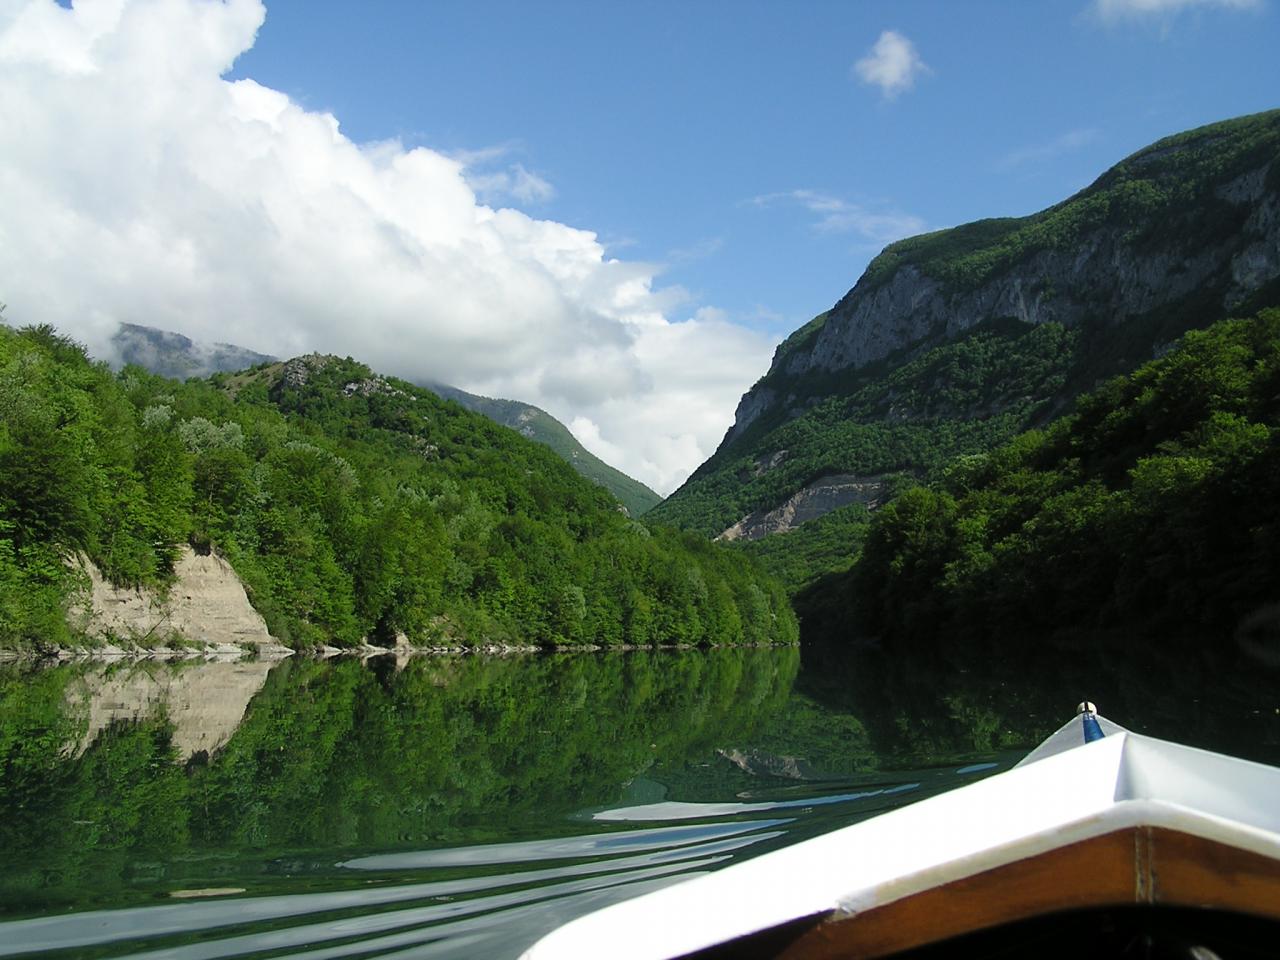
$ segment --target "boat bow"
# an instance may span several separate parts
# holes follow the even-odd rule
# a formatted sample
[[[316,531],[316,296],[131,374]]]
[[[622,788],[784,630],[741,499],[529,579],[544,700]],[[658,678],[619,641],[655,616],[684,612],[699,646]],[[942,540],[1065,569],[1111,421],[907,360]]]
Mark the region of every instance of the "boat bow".
[[[1280,918],[1280,814],[1273,799],[1280,795],[1280,770],[1135,734],[1109,724],[1105,738],[1074,746],[1054,735],[1011,771],[580,918],[549,934],[526,952],[525,960],[568,960],[606,955],[621,960],[652,960],[692,956],[774,931],[783,942],[776,954],[787,957],[884,956],[925,943],[1057,911],[1138,904],[1205,907]]]

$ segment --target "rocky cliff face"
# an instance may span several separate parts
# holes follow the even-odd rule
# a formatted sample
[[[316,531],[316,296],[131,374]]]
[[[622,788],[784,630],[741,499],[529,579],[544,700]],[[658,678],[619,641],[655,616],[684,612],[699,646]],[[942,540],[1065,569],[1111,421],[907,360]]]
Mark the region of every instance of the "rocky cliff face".
[[[1210,320],[1229,313],[1262,287],[1280,277],[1280,178],[1275,151],[1258,151],[1252,165],[1225,178],[1203,184],[1191,202],[1169,188],[1167,210],[1154,204],[1148,220],[1165,226],[1154,229],[1132,216],[1101,216],[1097,226],[1037,240],[1046,221],[1074,204],[1102,209],[1098,192],[1088,191],[1054,209],[1017,223],[1005,235],[1027,234],[1031,241],[980,283],[968,285],[913,256],[908,240],[900,257],[891,249],[881,256],[898,261],[887,279],[876,262],[850,292],[836,304],[814,335],[780,349],[767,376],[741,400],[726,444],[741,436],[761,416],[795,400],[787,385],[807,376],[859,369],[927,338],[952,338],[984,321],[1011,318],[1034,324],[1052,321],[1071,327],[1091,322],[1116,326],[1193,299]],[[1205,141],[1194,139],[1172,146],[1151,148],[1130,159],[1120,177],[1122,185],[1164,183],[1165,173],[1143,180],[1144,172],[1157,164],[1177,170],[1178,151],[1206,150]],[[1003,252],[999,244],[964,244],[962,229],[936,235],[935,244],[954,243],[953,264],[994,259]],[[1114,210],[1122,207],[1122,198],[1103,197]]]
[[[152,591],[113,587],[90,561],[80,560],[91,584],[87,603],[72,612],[72,623],[86,635],[159,645],[175,638],[213,648],[222,647],[237,649],[250,646],[265,654],[283,650],[269,634],[263,618],[250,604],[243,584],[225,559],[212,554],[201,555],[184,545],[174,568],[175,580],[166,597]]]
[[[1069,249],[1044,250],[977,289],[949,294],[944,285],[909,264],[900,268],[888,283],[864,297],[856,287],[835,307],[811,350],[787,358],[786,372],[798,376],[812,369],[831,370],[863,366],[933,333],[952,336],[988,318],[1011,317],[1030,323],[1055,321],[1071,327],[1095,316],[1116,324],[1184,298],[1207,285],[1226,284],[1218,303],[1228,312],[1264,283],[1280,275],[1280,196],[1263,191],[1268,168],[1254,170],[1217,189],[1217,196],[1237,207],[1248,207],[1243,230],[1216,245],[1187,250],[1181,237],[1170,237],[1162,249],[1138,249],[1123,227],[1109,227],[1093,232]]]
[[[780,507],[767,511],[758,511],[745,517],[722,532],[716,540],[757,540],[770,535],[789,532],[802,524],[850,504],[860,503],[872,510],[878,507],[887,494],[888,486],[884,477],[864,477],[853,475],[836,475],[823,478],[807,486],[790,497]]]

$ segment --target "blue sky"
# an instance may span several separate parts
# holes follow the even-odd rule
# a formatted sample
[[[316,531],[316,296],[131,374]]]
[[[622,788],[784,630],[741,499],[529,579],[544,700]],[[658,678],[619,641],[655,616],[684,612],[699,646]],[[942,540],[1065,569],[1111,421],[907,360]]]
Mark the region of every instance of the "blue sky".
[[[1152,4],[1110,14],[1082,0],[904,2],[414,3],[365,1],[355,16],[346,2],[274,0],[255,46],[234,71],[282,90],[310,107],[333,112],[354,140],[393,138],[450,152],[506,148],[496,167],[517,163],[551,185],[555,195],[520,205],[532,213],[596,231],[612,253],[665,265],[660,281],[684,286],[699,301],[726,310],[732,319],[783,334],[834,303],[893,234],[1039,210],[1084,186],[1112,163],[1160,137],[1212,121],[1280,106],[1280,24],[1274,4]],[[907,37],[928,69],[891,99],[852,70],[886,29]]]
[[[52,322],[107,359],[119,322],[142,323],[286,357],[311,350],[353,355],[383,372],[536,403],[564,421],[591,451],[666,494],[716,449],[742,393],[765,371],[778,340],[841,297],[887,241],[984,217],[1033,213],[1081,188],[1116,161],[1160,137],[1205,123],[1280,106],[1280,0],[935,0],[931,2],[412,2],[408,0],[0,0],[0,298],[12,323]]]

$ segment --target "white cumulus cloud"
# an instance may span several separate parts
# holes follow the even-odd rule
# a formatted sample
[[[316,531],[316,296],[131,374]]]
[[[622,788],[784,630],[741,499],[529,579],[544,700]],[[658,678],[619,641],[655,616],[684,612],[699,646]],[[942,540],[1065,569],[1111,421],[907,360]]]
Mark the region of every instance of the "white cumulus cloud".
[[[893,99],[903,92],[912,88],[918,76],[929,71],[912,42],[904,35],[894,30],[884,30],[868,54],[854,64],[853,70],[864,83],[879,87],[885,99]]]
[[[496,205],[501,199],[529,204],[550,198],[552,185],[520,164],[494,167],[502,152],[460,158],[394,141],[355,143],[332,115],[307,110],[284,94],[249,79],[222,79],[237,57],[252,46],[266,14],[259,0],[80,0],[69,10],[49,0],[0,0],[0,257],[0,295],[12,323],[53,322],[105,357],[118,322],[141,323],[285,357],[312,350],[351,355],[384,372],[538,404],[564,421],[582,423],[585,441],[622,469],[665,494],[711,453],[728,426],[740,395],[767,367],[774,342],[713,312],[690,312],[679,289],[658,287],[656,266],[612,258],[594,233]]]

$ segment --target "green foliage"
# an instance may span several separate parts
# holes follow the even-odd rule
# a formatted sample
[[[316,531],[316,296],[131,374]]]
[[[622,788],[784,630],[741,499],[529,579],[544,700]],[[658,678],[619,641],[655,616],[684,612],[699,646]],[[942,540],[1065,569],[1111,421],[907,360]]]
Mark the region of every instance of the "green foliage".
[[[648,487],[607,464],[586,450],[562,423],[540,408],[517,401],[477,396],[455,388],[442,385],[431,385],[430,389],[441,396],[513,429],[530,439],[548,446],[584,476],[608,490],[625,506],[632,517],[640,517],[663,499]]]
[[[65,602],[78,585],[77,576],[63,560],[73,552],[89,552],[112,579],[122,583],[162,582],[171,568],[173,542],[184,536],[189,483],[178,453],[164,438],[165,425],[140,426],[132,406],[105,367],[89,363],[82,348],[44,326],[17,333],[0,329],[0,533],[0,645],[29,646],[66,639]]]
[[[83,732],[83,721],[67,709],[65,690],[71,673],[46,671],[33,674],[0,673],[0,739],[0,804],[8,818],[7,829],[20,836],[48,831],[45,803],[51,784],[60,784],[64,778],[63,759],[65,753]]]
[[[583,479],[550,450],[418,387],[376,376],[352,359],[314,357],[181,384],[128,367],[117,377],[48,328],[0,332],[0,646],[65,641],[65,606],[78,583],[65,558],[82,551],[116,583],[165,585],[181,543],[222,552],[241,576],[275,636],[295,646],[356,644],[368,636],[389,642],[401,631],[416,641],[560,644],[726,644],[795,641],[797,628],[783,591],[748,560],[692,537],[630,521],[604,489]]]
[[[831,631],[852,622],[894,654],[965,655],[1018,641],[1053,646],[1086,638],[1145,638],[1173,648],[1190,638],[1219,645],[1232,643],[1273,608],[1275,579],[1280,567],[1280,402],[1280,309],[1246,320],[1230,320],[1186,335],[1174,351],[1082,399],[1077,412],[992,452],[955,463],[934,486],[915,488],[878,513],[853,571],[821,586],[828,596],[800,598],[801,611],[827,609],[812,619],[828,642],[841,643]]]
[[[798,490],[825,476],[848,473],[870,478],[900,473],[928,476],[941,469],[957,455],[984,450],[1004,442],[1045,412],[1049,396],[1062,385],[1079,337],[1058,324],[1031,325],[1010,321],[977,326],[962,336],[901,360],[846,376],[842,382],[810,386],[819,400],[794,419],[760,427],[705,465],[679,491],[650,514],[653,519],[716,535],[753,511],[773,509]],[[806,566],[788,579],[807,579],[831,567],[822,559],[820,567]],[[858,546],[854,539],[842,559],[846,563]]]
[[[863,504],[853,504],[835,510],[782,535],[773,535],[752,541],[735,541],[732,546],[755,558],[763,569],[780,580],[792,595],[823,573],[844,569],[850,564],[857,545],[861,543],[871,519],[871,513]]]

